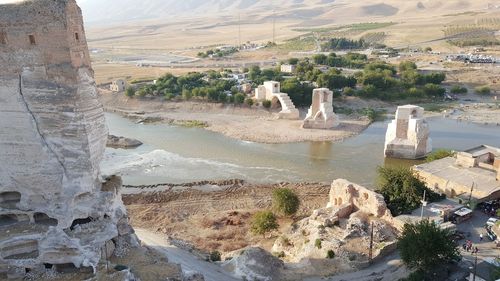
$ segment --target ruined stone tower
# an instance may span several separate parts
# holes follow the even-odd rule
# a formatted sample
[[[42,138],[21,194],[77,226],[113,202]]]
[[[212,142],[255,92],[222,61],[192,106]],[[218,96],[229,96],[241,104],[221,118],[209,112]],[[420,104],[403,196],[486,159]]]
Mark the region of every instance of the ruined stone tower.
[[[111,242],[131,234],[125,218],[125,212],[119,191],[122,182],[117,178],[104,183],[100,176],[99,166],[105,147],[107,132],[102,105],[98,101],[83,24],[81,11],[74,0],[34,0],[16,4],[0,5],[0,277],[34,269],[41,266],[59,268],[66,267],[95,267],[99,261],[103,245],[113,246]]]
[[[429,127],[424,117],[424,108],[412,105],[406,105],[397,107],[395,120],[389,123],[386,134],[384,155],[387,157],[409,159],[416,159],[425,157],[428,153],[432,151],[432,142],[429,136]]]

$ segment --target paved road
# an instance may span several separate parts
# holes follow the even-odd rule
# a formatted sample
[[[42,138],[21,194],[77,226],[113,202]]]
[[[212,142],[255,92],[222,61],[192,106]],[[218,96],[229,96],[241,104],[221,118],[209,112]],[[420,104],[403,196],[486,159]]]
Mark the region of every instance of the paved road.
[[[239,280],[223,270],[222,268],[214,264],[205,261],[198,258],[191,253],[176,247],[168,243],[166,236],[154,233],[141,229],[135,229],[137,235],[142,242],[164,254],[168,259],[172,263],[180,264],[184,272],[189,271],[195,271],[203,274],[206,281],[239,281]]]

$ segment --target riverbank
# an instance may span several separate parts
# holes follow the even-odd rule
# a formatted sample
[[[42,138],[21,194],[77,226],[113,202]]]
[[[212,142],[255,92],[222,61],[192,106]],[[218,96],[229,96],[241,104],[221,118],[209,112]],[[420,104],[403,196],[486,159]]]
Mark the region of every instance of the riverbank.
[[[100,99],[104,106],[106,111],[116,113],[139,120],[154,120],[166,123],[176,124],[189,122],[202,125],[206,129],[235,139],[252,142],[276,144],[281,143],[289,143],[309,141],[340,141],[357,135],[367,128],[371,122],[367,117],[356,115],[338,115],[341,121],[339,127],[328,130],[306,129],[301,128],[303,119],[306,114],[305,110],[301,110],[301,120],[289,120],[277,119],[277,111],[267,110],[261,107],[237,106],[203,102],[171,102],[158,99],[140,99],[129,98],[120,93],[113,93],[100,89]],[[387,106],[384,102],[372,101],[368,102],[357,100],[351,102],[347,102],[350,107],[357,108],[369,107],[374,108]]]

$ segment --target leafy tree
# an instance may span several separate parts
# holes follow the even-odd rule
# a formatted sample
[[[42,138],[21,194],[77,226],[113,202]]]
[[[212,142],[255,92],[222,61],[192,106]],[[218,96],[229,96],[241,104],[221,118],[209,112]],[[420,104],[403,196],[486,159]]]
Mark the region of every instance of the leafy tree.
[[[429,154],[426,158],[426,162],[430,162],[448,157],[453,156],[454,156],[455,153],[451,150],[443,149],[439,149]]]
[[[326,64],[327,58],[327,56],[323,54],[317,54],[312,57],[315,64],[322,65]]]
[[[299,59],[297,58],[289,58],[288,60],[288,64],[293,65],[297,65],[297,64],[299,61]]]
[[[433,269],[450,262],[460,260],[460,254],[456,244],[451,238],[449,232],[438,227],[435,223],[428,220],[423,220],[415,224],[405,224],[401,235],[398,241],[398,247],[402,259],[408,268],[420,270],[425,274],[429,274]]]
[[[300,201],[297,195],[291,190],[287,188],[278,188],[273,191],[272,200],[272,205],[275,210],[284,215],[288,216],[292,215],[296,213],[300,205]]]
[[[268,232],[277,229],[279,226],[276,219],[275,215],[270,211],[259,211],[253,215],[251,222],[251,231],[255,234],[263,235]]]
[[[383,167],[378,167],[378,192],[383,195],[385,201],[393,216],[410,213],[421,205],[421,201],[425,189],[426,193],[426,200],[432,202],[443,198],[442,196],[432,191],[426,187],[424,182],[415,177],[410,168],[402,167],[395,168]]]
[[[328,250],[327,253],[326,258],[331,259],[333,259],[335,256],[335,254],[333,250]]]
[[[313,87],[306,83],[302,83],[296,78],[290,78],[292,79],[287,79],[283,81],[281,85],[281,89],[283,92],[288,94],[293,103],[297,106],[309,106],[312,101],[312,93]]]
[[[402,73],[408,71],[412,71],[417,70],[417,66],[414,62],[408,61],[401,61],[399,65],[399,72]]]
[[[135,95],[135,91],[133,87],[127,87],[126,92],[125,90],[125,95],[128,97],[133,97]]]
[[[355,94],[355,90],[353,88],[349,87],[345,87],[342,92],[343,95],[348,96],[354,96]]]
[[[222,103],[223,103],[227,102],[228,98],[227,94],[223,92],[222,92],[220,93],[219,94],[217,100]]]
[[[438,98],[442,97],[446,91],[446,89],[438,85],[430,83],[427,83],[423,88],[424,93],[429,97]]]
[[[192,98],[192,94],[190,90],[184,89],[183,88],[182,95],[183,99],[186,100],[190,100]]]
[[[245,99],[245,95],[241,93],[239,93],[234,96],[234,100],[235,104],[241,105],[241,103],[242,105]]]

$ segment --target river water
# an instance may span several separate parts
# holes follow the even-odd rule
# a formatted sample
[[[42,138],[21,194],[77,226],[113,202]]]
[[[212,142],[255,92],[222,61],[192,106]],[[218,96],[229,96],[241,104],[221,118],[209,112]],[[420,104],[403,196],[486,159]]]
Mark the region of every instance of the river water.
[[[377,166],[384,165],[413,165],[419,161],[385,160],[383,154],[385,133],[388,121],[374,123],[359,135],[340,143],[324,142],[309,142],[286,144],[262,144],[236,140],[199,128],[189,128],[159,124],[137,124],[130,120],[115,114],[106,113],[106,118],[110,134],[138,139],[144,143],[140,148],[129,150],[107,148],[102,166],[103,174],[118,174],[122,176],[124,183],[133,185],[161,183],[182,183],[203,180],[215,180],[237,178],[259,183],[280,182],[330,182],[337,178],[344,178],[366,186],[374,186]],[[481,125],[456,121],[439,117],[428,118],[434,148],[447,148],[457,150],[462,150],[483,144],[500,146],[500,127],[492,125]]]

